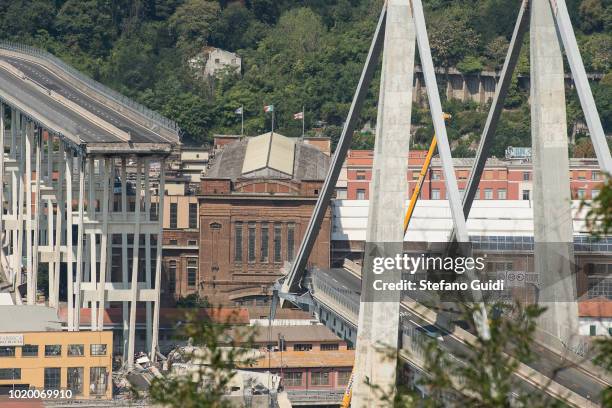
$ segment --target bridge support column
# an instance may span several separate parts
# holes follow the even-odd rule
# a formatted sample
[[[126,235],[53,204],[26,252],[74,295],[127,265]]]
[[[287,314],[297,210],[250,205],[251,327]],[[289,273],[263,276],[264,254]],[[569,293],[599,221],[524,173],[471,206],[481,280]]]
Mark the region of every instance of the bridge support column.
[[[573,240],[568,150],[563,60],[549,0],[533,0],[531,5],[530,58],[531,109],[533,157],[535,270],[540,280],[540,304],[548,308],[539,321],[541,328],[571,347],[578,340],[578,321],[575,279],[573,268]]]
[[[414,24],[409,0],[390,0],[387,4],[387,15],[378,110],[378,116],[367,232],[363,290],[360,306],[356,353],[353,407],[380,406],[380,392],[393,393],[395,389],[396,373],[396,359],[389,357],[389,351],[398,349],[399,308],[400,293],[396,291],[375,294],[372,287],[371,268],[374,256],[393,257],[402,251],[404,234],[402,223],[397,221],[403,219],[408,190],[407,177],[397,177],[406,173],[410,138],[409,134],[411,114],[414,66],[415,40]],[[387,277],[392,280],[397,278],[398,272],[386,271]],[[377,385],[380,391],[371,387],[366,382]]]

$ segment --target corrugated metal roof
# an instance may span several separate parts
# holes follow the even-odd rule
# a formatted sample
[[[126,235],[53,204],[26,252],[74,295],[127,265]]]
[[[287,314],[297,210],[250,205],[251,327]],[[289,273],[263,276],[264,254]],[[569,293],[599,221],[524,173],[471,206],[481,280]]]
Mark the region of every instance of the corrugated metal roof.
[[[295,148],[295,142],[289,138],[279,134],[273,134],[270,132],[249,139],[248,142],[242,169],[242,174],[249,173],[267,167],[289,175],[293,175]]]

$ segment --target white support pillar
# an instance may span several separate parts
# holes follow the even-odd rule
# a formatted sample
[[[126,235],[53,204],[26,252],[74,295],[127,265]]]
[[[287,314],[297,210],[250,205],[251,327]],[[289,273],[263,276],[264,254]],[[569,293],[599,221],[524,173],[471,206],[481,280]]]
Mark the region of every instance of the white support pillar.
[[[153,362],[157,360],[157,353],[159,346],[159,324],[160,302],[162,252],[163,230],[163,209],[165,190],[165,159],[160,159],[159,199],[158,200],[158,229],[156,251],[155,285],[154,287],[156,296],[156,300],[154,303],[153,326],[152,341],[151,354],[150,358]]]
[[[20,113],[15,116],[17,116],[16,126],[19,137],[19,177],[17,211],[17,247],[14,255],[14,268],[16,275],[16,286],[20,286],[22,283],[22,265],[24,229],[24,217],[23,213],[24,209],[25,172],[25,138],[22,129],[22,123],[23,119]]]
[[[139,261],[140,239],[141,209],[142,183],[141,184],[142,162],[142,158],[137,159],[134,214],[134,228],[132,262],[131,291],[130,312],[129,330],[128,351],[128,368],[132,368],[134,364],[135,342],[136,320],[137,299],[138,291]]]
[[[4,104],[0,103],[0,249],[1,251],[4,244],[4,240],[8,238],[4,236],[9,234],[3,227],[4,207],[4,178],[5,174],[4,165],[4,149],[5,141],[4,143],[5,133],[4,108]],[[2,267],[2,263],[0,263],[0,276],[8,275],[8,271],[4,271]]]
[[[103,185],[103,191],[101,207],[102,233],[101,238],[100,261],[100,281],[98,287],[98,321],[97,330],[102,331],[104,327],[105,295],[105,288],[107,275],[108,245],[108,227],[109,205],[110,200],[109,189],[111,180],[110,167],[111,167],[109,158],[103,158],[103,165],[102,177]]]
[[[33,136],[33,125],[30,121],[25,124],[25,196],[26,206],[25,210],[26,216],[26,268],[27,290],[27,304],[31,305],[35,304],[36,296],[35,289],[35,285],[33,281],[32,258],[32,248],[33,244],[32,239],[32,168],[31,164]]]
[[[67,304],[68,312],[68,331],[74,331],[74,314],[75,310],[74,295],[74,290],[73,249],[73,211],[72,207],[73,203],[73,171],[74,155],[73,150],[66,146],[65,154],[66,160],[65,167],[66,165],[66,265],[68,292]]]
[[[150,176],[149,178],[150,166],[149,159],[144,159],[144,169],[143,167],[144,175],[144,219],[146,222],[150,222],[151,199],[150,190]],[[151,233],[145,233],[145,283],[147,289],[151,289],[151,266]],[[151,350],[152,328],[152,306],[151,302],[146,302],[145,306],[146,308],[146,349],[149,354]]]
[[[55,307],[57,310],[59,307],[59,293],[60,275],[62,259],[62,253],[61,253],[63,229],[64,203],[63,194],[64,196],[64,167],[63,163],[65,159],[64,148],[64,142],[59,138],[58,155],[58,179],[56,191],[56,214],[54,248],[54,257],[53,255],[55,269],[53,287],[53,293],[50,293],[50,306]]]
[[[127,161],[127,157],[121,157],[121,164],[120,174],[121,182],[121,218],[125,224],[128,219],[127,183],[127,172],[126,167]],[[127,231],[123,231],[121,235],[122,237],[122,246],[121,248],[122,254],[121,258],[122,262],[121,268],[122,274],[122,287],[127,290],[128,286],[128,235]],[[128,357],[129,324],[129,307],[128,302],[124,301],[122,303],[123,335],[122,339],[123,345],[123,356],[125,362]]]
[[[12,232],[12,254],[13,258],[11,267],[13,275],[12,278],[12,282],[16,288],[20,283],[20,273],[18,267],[18,261],[19,257],[18,253],[19,247],[18,232],[18,228],[14,228]],[[18,208],[19,185],[19,180],[17,171],[13,170],[11,176],[11,213],[13,218],[18,222],[19,206]],[[18,148],[17,143],[17,112],[13,109],[11,109],[11,148],[10,155],[11,159],[16,160]]]
[[[75,302],[74,327],[76,331],[80,331],[80,324],[81,298],[81,288],[83,272],[83,251],[84,229],[84,221],[85,181],[85,158],[81,152],[79,152],[78,157],[79,179],[78,208],[78,222],[77,241],[76,264],[76,281]]]
[[[36,178],[35,183],[34,205],[33,236],[32,274],[32,284],[34,296],[36,300],[38,278],[39,260],[39,245],[41,225],[41,193],[40,195],[42,171],[41,165],[42,151],[42,130],[39,128],[35,134],[35,146],[36,150],[35,159]],[[34,134],[34,124],[31,124],[31,130]]]
[[[48,227],[48,246],[53,249],[55,248],[54,239],[54,221],[53,202],[51,198],[47,198],[47,210],[48,214],[47,219]],[[53,257],[52,257],[48,264],[48,291],[49,297],[48,301],[50,307],[53,306],[52,301],[54,290],[54,283],[55,269]]]
[[[90,157],[88,162],[89,170],[89,186],[88,209],[88,216],[91,221],[97,219],[96,214],[96,206],[95,202],[96,198],[95,167],[95,161],[94,157]],[[90,269],[88,281],[94,283],[95,286],[98,282],[97,265],[97,256],[96,233],[92,231],[90,234],[88,242],[89,250],[89,255]],[[91,330],[93,331],[97,330],[97,304],[96,300],[92,300],[90,305],[91,319]]]

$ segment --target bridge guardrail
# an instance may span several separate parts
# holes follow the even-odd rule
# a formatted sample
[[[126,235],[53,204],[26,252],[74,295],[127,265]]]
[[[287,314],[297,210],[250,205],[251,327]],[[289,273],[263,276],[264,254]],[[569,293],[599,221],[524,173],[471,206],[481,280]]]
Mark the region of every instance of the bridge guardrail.
[[[92,88],[121,104],[141,114],[160,125],[172,131],[179,132],[179,127],[175,122],[110,88],[94,80],[55,56],[43,50],[27,45],[4,40],[0,40],[0,48],[11,51],[15,51],[44,59],[59,67],[70,75],[83,82]]]

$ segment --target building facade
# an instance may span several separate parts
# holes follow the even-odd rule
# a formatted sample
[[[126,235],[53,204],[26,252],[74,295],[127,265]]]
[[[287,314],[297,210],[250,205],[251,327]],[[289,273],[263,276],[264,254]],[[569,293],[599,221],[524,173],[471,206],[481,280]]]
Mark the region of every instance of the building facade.
[[[277,134],[267,133],[256,137],[246,138],[224,146],[217,154],[207,174],[203,179],[199,198],[200,224],[200,269],[199,292],[212,303],[230,305],[260,305],[266,303],[270,294],[271,283],[281,277],[281,267],[294,259],[308,224],[329,165],[329,157],[314,146]],[[308,262],[318,265],[329,265],[331,219],[328,211]]]
[[[487,161],[476,196],[476,200],[531,200],[533,187],[532,178],[532,165],[529,159],[502,159],[492,158]],[[369,186],[372,172],[373,150],[351,150],[348,155],[344,165],[346,169],[346,180],[341,180],[337,197],[352,200],[369,200]],[[599,194],[603,177],[596,159],[570,159],[570,174],[572,195],[573,199],[591,199]],[[446,189],[443,172],[439,158],[434,158],[424,180],[421,192],[420,199],[427,200],[446,200]],[[414,150],[409,152],[407,174],[410,192],[415,189],[427,152],[419,150]],[[473,158],[455,158],[454,164],[459,191],[463,192],[467,184],[474,160]]]

